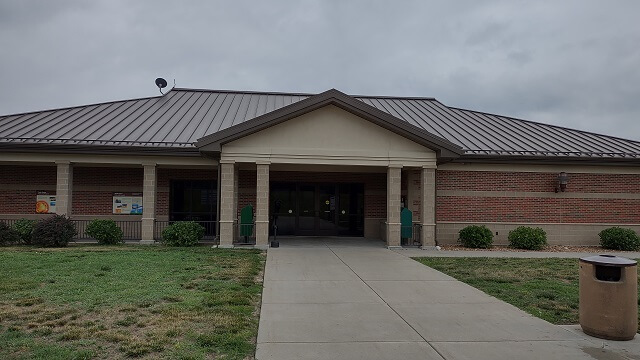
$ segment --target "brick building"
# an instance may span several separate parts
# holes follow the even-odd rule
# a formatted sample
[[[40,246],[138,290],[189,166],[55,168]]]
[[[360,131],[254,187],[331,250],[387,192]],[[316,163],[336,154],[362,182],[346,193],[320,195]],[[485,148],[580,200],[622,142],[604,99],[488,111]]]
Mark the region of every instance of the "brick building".
[[[390,247],[401,245],[401,207],[413,211],[412,240],[419,240],[424,247],[457,242],[457,231],[469,224],[485,224],[496,234],[495,243],[506,243],[508,231],[520,225],[544,227],[552,244],[597,244],[600,229],[617,225],[640,230],[640,142],[446,106],[431,98],[349,96],[333,89],[317,95],[180,89],[175,88],[162,96],[11,115],[0,116],[0,219],[39,218],[53,212],[68,215],[82,227],[91,218],[112,218],[124,227],[129,238],[151,243],[171,221],[196,220],[207,226],[207,236],[218,239],[222,247],[248,240],[239,229],[239,210],[250,204],[256,210],[250,238],[258,247],[266,247],[275,217],[279,236],[356,236],[385,240]]]

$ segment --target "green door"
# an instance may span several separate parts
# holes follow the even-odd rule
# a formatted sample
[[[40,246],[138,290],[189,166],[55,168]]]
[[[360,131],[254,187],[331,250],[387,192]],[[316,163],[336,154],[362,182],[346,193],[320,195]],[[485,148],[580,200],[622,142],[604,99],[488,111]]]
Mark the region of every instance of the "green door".
[[[401,238],[410,239],[412,238],[412,213],[409,209],[405,208],[403,208],[401,212]]]
[[[241,215],[240,224],[241,224],[240,235],[245,237],[249,237],[253,235],[253,209],[252,204],[244,207],[241,211]]]

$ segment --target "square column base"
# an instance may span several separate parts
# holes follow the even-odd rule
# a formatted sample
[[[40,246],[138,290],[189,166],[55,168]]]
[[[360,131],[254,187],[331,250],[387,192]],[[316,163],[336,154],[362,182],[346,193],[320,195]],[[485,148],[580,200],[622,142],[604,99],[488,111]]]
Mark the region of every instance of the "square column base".
[[[255,229],[256,243],[256,247],[261,246],[268,248],[269,244],[269,221],[256,221],[255,223],[256,231]]]
[[[431,249],[429,248],[435,249],[436,243],[435,244],[436,234],[436,224],[422,224],[422,231],[421,235],[422,243],[422,248],[425,249]]]
[[[401,223],[392,223],[386,222],[386,238],[388,247],[401,247]]]
[[[141,224],[141,244],[143,240],[146,243],[153,243],[155,242],[154,233],[155,222],[155,218],[143,218]]]
[[[234,221],[220,221],[220,237],[219,248],[233,248],[233,241],[235,232],[234,229]]]
[[[139,245],[155,245],[156,243],[156,241],[154,240],[140,240],[139,243]]]

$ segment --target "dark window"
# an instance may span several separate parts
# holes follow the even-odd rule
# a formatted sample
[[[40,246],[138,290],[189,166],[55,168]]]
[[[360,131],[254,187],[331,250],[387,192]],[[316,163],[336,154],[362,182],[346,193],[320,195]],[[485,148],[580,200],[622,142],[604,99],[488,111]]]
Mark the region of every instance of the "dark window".
[[[217,187],[215,181],[187,180],[173,180],[171,183],[170,198],[170,221],[215,221],[217,217]]]

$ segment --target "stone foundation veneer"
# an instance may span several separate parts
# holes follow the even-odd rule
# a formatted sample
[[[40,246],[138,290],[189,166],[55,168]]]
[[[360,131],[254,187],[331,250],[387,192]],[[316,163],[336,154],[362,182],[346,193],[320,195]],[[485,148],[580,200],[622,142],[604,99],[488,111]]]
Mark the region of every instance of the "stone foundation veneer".
[[[602,230],[611,227],[617,226],[625,228],[630,228],[640,234],[640,224],[573,224],[529,223],[498,223],[476,222],[472,223],[460,222],[437,222],[437,239],[438,245],[446,245],[457,244],[458,236],[458,232],[463,228],[470,225],[485,225],[493,232],[494,236],[493,240],[494,245],[508,245],[508,232],[519,226],[539,227],[546,231],[547,236],[547,240],[550,245],[580,245],[595,246],[599,245],[599,238],[598,233]]]

